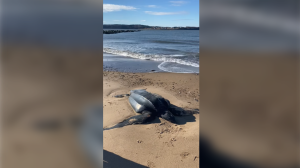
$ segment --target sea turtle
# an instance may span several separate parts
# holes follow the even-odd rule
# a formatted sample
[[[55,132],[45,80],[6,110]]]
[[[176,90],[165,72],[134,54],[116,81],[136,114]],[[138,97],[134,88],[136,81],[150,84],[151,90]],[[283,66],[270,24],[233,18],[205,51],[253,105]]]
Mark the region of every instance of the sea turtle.
[[[139,124],[143,124],[149,122],[153,120],[157,117],[160,117],[170,122],[175,123],[176,123],[174,115],[177,116],[189,115],[197,113],[199,113],[198,110],[183,110],[183,109],[171,104],[168,100],[157,94],[148,92],[146,90],[140,89],[142,90],[131,90],[130,93],[131,94],[119,95],[114,96],[117,98],[121,98],[127,96],[129,96],[129,102],[131,106],[135,112],[141,114],[129,118],[112,127],[103,129],[106,130],[122,127],[128,125]]]

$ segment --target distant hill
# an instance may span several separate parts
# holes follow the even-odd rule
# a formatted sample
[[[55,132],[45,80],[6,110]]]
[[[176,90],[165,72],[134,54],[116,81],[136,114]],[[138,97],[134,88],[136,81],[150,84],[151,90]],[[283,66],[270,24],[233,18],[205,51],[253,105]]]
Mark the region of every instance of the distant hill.
[[[116,24],[104,24],[103,27],[103,29],[141,29],[150,28],[150,26],[144,25],[132,25]]]
[[[103,27],[103,29],[145,29],[162,30],[199,30],[199,27],[166,27],[156,26],[140,25],[137,24],[135,25],[116,24],[104,24]]]

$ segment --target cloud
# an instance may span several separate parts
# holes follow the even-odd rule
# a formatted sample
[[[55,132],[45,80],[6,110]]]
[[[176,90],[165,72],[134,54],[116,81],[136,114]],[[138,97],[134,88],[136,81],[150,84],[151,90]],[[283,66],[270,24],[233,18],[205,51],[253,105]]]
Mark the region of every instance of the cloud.
[[[147,20],[141,20],[141,22],[145,22]]]
[[[158,6],[156,5],[149,5],[146,7],[153,8],[158,8]]]
[[[187,1],[171,1],[169,2],[173,4],[170,5],[175,6],[181,6],[187,3]]]
[[[145,13],[152,15],[176,15],[181,14],[185,14],[188,13],[184,11],[178,12],[157,12],[149,11],[145,11]]]
[[[137,9],[137,8],[130,6],[119,5],[109,4],[103,4],[103,12],[111,12],[125,10],[133,10]]]

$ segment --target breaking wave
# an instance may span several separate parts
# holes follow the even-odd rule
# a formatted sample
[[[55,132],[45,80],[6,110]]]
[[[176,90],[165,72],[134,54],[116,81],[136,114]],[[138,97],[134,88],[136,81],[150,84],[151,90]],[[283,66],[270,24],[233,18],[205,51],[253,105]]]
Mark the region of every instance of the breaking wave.
[[[127,51],[122,51],[114,49],[108,48],[103,48],[103,52],[111,54],[119,55],[124,56],[140,59],[147,60],[159,61],[166,62],[170,62],[185,65],[195,67],[199,67],[199,61],[194,61],[190,59],[186,58],[183,58],[188,56],[180,55],[161,55],[155,54],[157,55],[146,54],[138,53]],[[182,57],[182,59],[180,59],[181,57]],[[177,58],[174,58],[175,57]]]
[[[195,67],[191,67],[186,65],[179,64],[171,62],[162,62],[158,67],[159,69],[167,72],[178,73],[199,73],[199,68]]]

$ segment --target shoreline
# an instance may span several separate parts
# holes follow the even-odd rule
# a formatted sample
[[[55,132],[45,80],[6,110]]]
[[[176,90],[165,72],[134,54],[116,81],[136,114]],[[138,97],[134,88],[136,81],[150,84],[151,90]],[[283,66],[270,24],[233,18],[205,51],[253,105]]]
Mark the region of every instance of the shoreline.
[[[199,32],[189,31],[185,33],[181,33],[180,31],[173,31],[169,32],[161,31],[142,31],[135,33],[122,33],[114,35],[103,35],[103,52],[112,54],[119,55],[118,59],[123,58],[124,64],[119,64],[119,66],[115,66],[119,71],[130,72],[149,72],[149,68],[154,71],[162,71],[176,73],[199,73]],[[127,64],[129,62],[124,59],[127,58],[133,61],[137,61],[135,63]],[[128,67],[136,68],[133,70],[128,70]],[[141,66],[142,70],[139,71],[135,69],[140,68]],[[151,64],[150,67],[147,63]],[[104,66],[106,63],[104,60]],[[126,67],[123,70],[122,67]],[[147,68],[143,68],[147,66]]]
[[[200,67],[194,67],[187,65],[170,62],[159,61],[134,58],[133,57],[114,54],[108,53],[103,52],[103,70],[106,71],[116,71],[120,72],[137,73],[154,73],[159,72],[174,73],[195,74],[200,74],[198,73],[200,72],[195,72],[198,68],[198,71]],[[181,67],[182,72],[172,72],[179,69],[179,71]],[[173,67],[172,68],[172,64],[174,64],[177,66]],[[188,72],[188,71],[192,71],[193,72]],[[167,64],[171,64],[171,66],[169,65]],[[186,72],[183,71],[185,70]]]
[[[130,57],[119,55],[114,54],[106,53],[103,52],[103,71],[113,71],[133,73],[143,73],[160,72],[164,72],[157,67],[163,62],[154,61],[150,60],[144,60]]]

